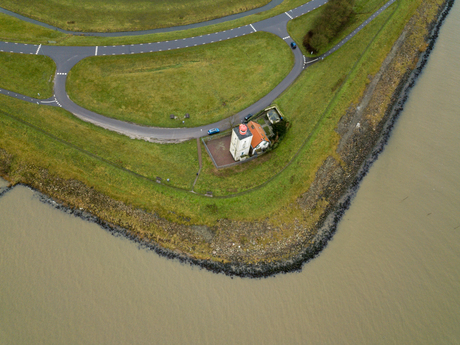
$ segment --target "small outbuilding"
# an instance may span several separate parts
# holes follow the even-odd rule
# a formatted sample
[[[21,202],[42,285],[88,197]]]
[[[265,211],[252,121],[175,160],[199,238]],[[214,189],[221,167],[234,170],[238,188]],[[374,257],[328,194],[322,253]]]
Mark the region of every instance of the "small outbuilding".
[[[281,112],[279,110],[276,106],[273,106],[266,109],[265,108],[266,115],[271,124],[274,124],[279,122],[282,118]]]

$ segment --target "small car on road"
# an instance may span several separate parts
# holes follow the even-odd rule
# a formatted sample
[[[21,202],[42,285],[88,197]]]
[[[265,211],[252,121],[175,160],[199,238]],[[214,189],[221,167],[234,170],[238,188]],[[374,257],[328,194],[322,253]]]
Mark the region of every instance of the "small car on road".
[[[291,42],[290,46],[291,46],[292,49],[296,49],[297,46],[295,42]]]
[[[216,134],[220,132],[219,128],[214,128],[209,130],[208,131],[208,135],[211,135]]]
[[[248,114],[248,115],[244,117],[242,122],[245,124],[249,122],[250,118],[254,115],[251,114]]]

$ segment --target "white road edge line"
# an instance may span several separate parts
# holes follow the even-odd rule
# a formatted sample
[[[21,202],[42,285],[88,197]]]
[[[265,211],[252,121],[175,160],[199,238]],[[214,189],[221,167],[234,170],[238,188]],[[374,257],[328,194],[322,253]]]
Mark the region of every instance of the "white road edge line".
[[[314,62],[318,60],[319,58],[316,59],[311,61],[306,62],[306,64],[309,64]]]
[[[291,19],[293,19],[293,17],[286,12],[284,13]]]
[[[98,50],[98,46],[96,46],[95,49],[95,56],[97,56]]]
[[[287,36],[282,39],[284,40],[291,38],[289,37],[291,36]]]
[[[254,31],[254,32],[258,32],[257,31],[253,26],[252,24],[249,24]]]
[[[37,49],[36,54],[37,55],[41,47],[41,43]]]

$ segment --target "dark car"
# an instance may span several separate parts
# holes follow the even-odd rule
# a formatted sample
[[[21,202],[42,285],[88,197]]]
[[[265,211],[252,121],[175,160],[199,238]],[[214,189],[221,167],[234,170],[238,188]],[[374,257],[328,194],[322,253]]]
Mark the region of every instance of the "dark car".
[[[220,132],[219,128],[215,128],[208,130],[208,135],[216,134]]]
[[[296,49],[297,46],[295,42],[291,42],[290,46],[291,46],[292,49]]]
[[[253,115],[252,114],[248,114],[248,115],[244,117],[243,122],[244,123],[248,123],[250,119]]]

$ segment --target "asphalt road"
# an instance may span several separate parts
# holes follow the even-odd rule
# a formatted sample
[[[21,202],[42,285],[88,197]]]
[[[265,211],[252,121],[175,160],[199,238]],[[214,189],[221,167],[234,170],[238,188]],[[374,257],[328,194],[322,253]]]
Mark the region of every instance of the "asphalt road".
[[[200,36],[168,41],[130,45],[79,47],[36,45],[6,42],[0,42],[0,52],[7,52],[27,54],[46,55],[53,59],[57,65],[54,88],[55,97],[45,100],[39,100],[1,89],[0,92],[19,99],[35,103],[62,107],[81,119],[99,126],[131,137],[155,142],[182,141],[207,135],[207,130],[216,127],[224,130],[239,122],[249,113],[256,113],[270,105],[282,92],[288,88],[309,64],[320,61],[334,52],[342,46],[372,20],[396,0],[390,0],[347,37],[325,54],[311,61],[303,55],[300,49],[292,49],[295,59],[295,64],[288,76],[270,92],[260,100],[231,117],[215,123],[195,128],[168,128],[146,127],[109,118],[88,110],[77,105],[69,99],[65,89],[67,74],[76,63],[89,56],[119,55],[136,54],[179,49],[213,43],[262,31],[273,33],[281,38],[288,44],[293,42],[286,29],[288,21],[307,13],[325,4],[328,0],[313,0],[296,8],[271,18],[233,29]]]

